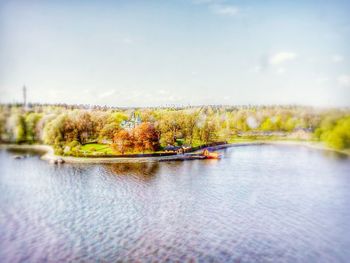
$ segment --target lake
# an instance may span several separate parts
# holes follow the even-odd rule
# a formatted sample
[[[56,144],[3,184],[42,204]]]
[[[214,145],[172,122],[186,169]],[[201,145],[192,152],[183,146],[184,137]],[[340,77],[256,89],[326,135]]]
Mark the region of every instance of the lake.
[[[297,146],[262,145],[231,148],[224,150],[222,160],[199,160],[183,162],[172,162],[129,164],[89,165],[51,165],[41,160],[37,155],[30,153],[27,158],[19,160],[12,158],[16,153],[0,150],[0,262],[56,262],[79,261],[89,262],[142,261],[153,261],[246,262],[350,262],[350,159],[334,153]]]

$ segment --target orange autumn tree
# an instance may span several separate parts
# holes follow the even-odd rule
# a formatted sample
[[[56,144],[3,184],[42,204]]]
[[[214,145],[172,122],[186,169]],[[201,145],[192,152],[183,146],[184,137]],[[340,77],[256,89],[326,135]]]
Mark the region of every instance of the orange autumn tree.
[[[113,149],[122,154],[123,154],[127,151],[131,151],[134,147],[133,138],[132,134],[125,130],[120,130],[114,134],[113,143],[112,145]]]
[[[148,122],[145,122],[141,124],[134,128],[133,133],[135,150],[143,152],[148,151],[155,151],[159,148],[159,144],[158,135],[156,131],[156,130],[152,124]]]

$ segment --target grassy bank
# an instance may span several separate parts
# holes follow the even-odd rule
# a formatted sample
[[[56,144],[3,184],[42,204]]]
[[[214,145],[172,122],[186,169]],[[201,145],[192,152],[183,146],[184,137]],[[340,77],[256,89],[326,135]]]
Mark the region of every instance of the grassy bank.
[[[117,163],[140,162],[148,162],[171,161],[178,161],[191,160],[191,158],[185,159],[183,155],[161,156],[137,157],[97,157],[93,158],[89,157],[83,157],[61,156],[55,155],[52,147],[45,145],[1,145],[1,148],[10,149],[15,149],[34,150],[44,152],[46,153],[42,155],[42,159],[51,162],[53,162],[60,159],[67,163],[99,164],[108,163]],[[330,148],[324,145],[324,143],[312,141],[290,140],[247,140],[241,139],[239,140],[231,141],[227,144],[217,145],[211,147],[215,150],[232,147],[240,147],[254,145],[276,145],[303,146],[315,149],[336,152],[350,157],[350,150],[338,150]]]

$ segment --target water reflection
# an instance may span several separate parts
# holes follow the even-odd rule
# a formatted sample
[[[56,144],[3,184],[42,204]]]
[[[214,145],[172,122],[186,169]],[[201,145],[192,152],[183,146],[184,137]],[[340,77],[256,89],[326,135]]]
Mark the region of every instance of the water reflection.
[[[341,159],[346,161],[347,160],[349,159],[349,156],[344,153],[332,151],[330,150],[328,151],[323,151],[323,154],[329,158],[337,159]]]
[[[38,149],[34,150],[30,149],[16,149],[12,148],[14,149],[9,149],[8,151],[10,154],[15,156],[18,155],[26,157],[31,157],[36,156],[34,157],[40,156],[46,153],[44,152],[46,151]]]
[[[151,162],[147,163],[141,162],[143,163],[122,163],[110,164],[103,166],[107,169],[106,170],[115,175],[120,176],[133,176],[138,178],[143,181],[147,181],[150,180],[156,175],[160,168],[159,163],[155,162]]]

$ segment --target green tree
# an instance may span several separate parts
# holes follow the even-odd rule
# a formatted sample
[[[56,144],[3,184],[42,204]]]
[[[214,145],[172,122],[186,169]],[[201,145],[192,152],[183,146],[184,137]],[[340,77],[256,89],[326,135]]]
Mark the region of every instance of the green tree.
[[[30,143],[32,143],[39,140],[39,134],[38,136],[36,127],[41,117],[41,114],[32,112],[33,113],[28,113],[26,117],[25,118],[25,123],[27,132],[26,141]]]
[[[178,138],[182,136],[182,134],[181,130],[183,126],[183,113],[179,111],[169,111],[161,114],[159,122],[159,127],[161,138],[161,142],[163,145],[170,144],[174,144]]]
[[[350,117],[346,117],[337,121],[335,125],[333,126],[329,126],[327,127],[332,127],[328,130],[324,130],[321,136],[321,140],[325,141],[330,147],[337,149],[345,149],[350,148]]]

